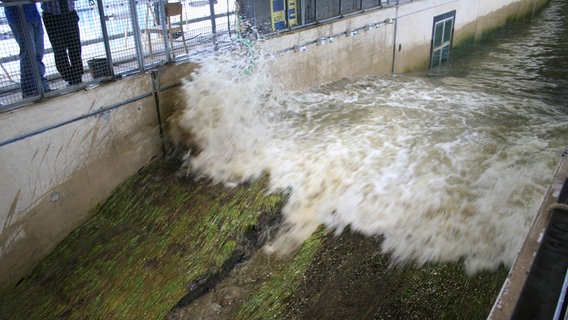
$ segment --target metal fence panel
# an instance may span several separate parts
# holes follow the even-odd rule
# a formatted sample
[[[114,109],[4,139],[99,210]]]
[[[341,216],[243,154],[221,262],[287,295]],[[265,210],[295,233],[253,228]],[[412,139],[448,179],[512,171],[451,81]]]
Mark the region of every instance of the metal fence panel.
[[[0,3],[0,112],[8,110],[47,97],[81,89],[90,84],[149,69],[158,65],[189,58],[193,54],[207,50],[216,50],[220,44],[230,42],[238,22],[235,12],[235,2],[226,0],[183,0],[170,3],[165,0],[70,0],[67,5],[60,3],[61,0],[49,0],[37,4],[29,1]],[[43,38],[43,56],[37,61],[45,67],[43,74],[48,85],[42,89],[41,84],[43,66],[20,59],[20,53],[35,49],[33,39],[18,42],[5,14],[6,10],[23,11],[24,8],[35,9],[40,18],[39,24]],[[23,95],[22,74],[30,69],[32,74],[32,80],[40,87],[31,94]],[[77,61],[77,46],[73,45],[75,25],[78,27],[79,47],[79,63],[73,64],[71,60]],[[32,32],[32,25],[25,23],[20,26],[23,35]],[[82,70],[80,77],[70,76],[70,65]],[[179,11],[179,15],[168,17],[168,7]],[[58,12],[63,8],[65,13]]]

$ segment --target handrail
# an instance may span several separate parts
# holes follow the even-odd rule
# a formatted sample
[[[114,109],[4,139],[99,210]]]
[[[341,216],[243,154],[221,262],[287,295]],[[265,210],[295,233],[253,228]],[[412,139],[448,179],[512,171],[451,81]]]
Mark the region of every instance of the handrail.
[[[79,17],[79,27],[81,34],[82,56],[85,72],[83,78],[84,84],[71,89],[67,88],[55,66],[53,53],[48,36],[44,31],[44,63],[46,67],[46,76],[53,92],[46,96],[40,95],[22,100],[18,84],[13,81],[19,82],[19,48],[15,40],[11,37],[0,39],[0,43],[4,48],[0,61],[3,73],[0,73],[0,112],[5,112],[54,95],[63,94],[82,89],[91,82],[99,82],[87,68],[87,62],[91,59],[107,58],[108,67],[116,77],[135,72],[144,72],[159,65],[187,59],[187,55],[171,54],[172,50],[177,50],[178,40],[174,41],[174,48],[169,48],[166,42],[155,44],[156,56],[151,58],[147,50],[146,36],[140,36],[146,31],[141,27],[146,11],[146,2],[138,0],[124,0],[122,7],[111,1],[104,0],[87,7],[83,5],[75,8]],[[236,14],[229,2],[220,2],[215,5],[215,12],[204,10],[191,12],[183,17],[186,44],[195,52],[212,45],[215,38],[235,32],[230,24],[215,21],[220,18],[230,17]],[[1,7],[12,6],[19,6],[38,3],[30,0],[18,0],[0,3]],[[209,30],[201,29],[200,23],[208,20],[218,24],[214,29],[214,34]],[[0,27],[4,28],[6,34],[10,34],[6,20],[2,18],[4,9],[0,9]],[[188,0],[180,0],[185,5],[189,5]],[[114,10],[120,10],[117,16]],[[103,29],[107,28],[107,37]],[[163,2],[168,0],[157,0]]]

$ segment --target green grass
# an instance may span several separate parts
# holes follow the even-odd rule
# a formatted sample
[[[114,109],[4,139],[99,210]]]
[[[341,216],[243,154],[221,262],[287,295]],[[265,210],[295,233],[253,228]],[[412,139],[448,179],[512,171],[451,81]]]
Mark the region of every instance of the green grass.
[[[285,200],[282,195],[265,195],[265,180],[232,189],[209,185],[206,181],[196,182],[175,178],[173,173],[164,169],[164,163],[158,163],[151,168],[129,179],[104,203],[98,206],[90,218],[61,242],[52,253],[37,265],[33,272],[15,287],[0,293],[0,318],[17,319],[58,319],[62,318],[117,319],[156,319],[165,317],[173,306],[187,293],[189,284],[203,276],[217,273],[225,262],[231,258],[237,247],[261,215],[276,214]]]
[[[241,308],[234,319],[285,319],[283,313],[285,306],[285,302],[295,291],[298,287],[303,276],[311,262],[315,254],[322,243],[323,237],[326,233],[325,229],[322,225],[310,238],[306,240],[298,250],[294,254],[289,262],[284,265],[278,270],[274,270],[274,274],[257,292],[253,294]]]

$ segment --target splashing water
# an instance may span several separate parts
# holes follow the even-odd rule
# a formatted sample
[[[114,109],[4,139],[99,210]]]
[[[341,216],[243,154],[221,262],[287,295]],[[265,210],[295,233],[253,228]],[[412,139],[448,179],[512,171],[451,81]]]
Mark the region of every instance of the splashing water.
[[[233,185],[269,174],[270,192],[286,192],[289,198],[283,210],[286,225],[266,249],[285,253],[293,250],[322,223],[339,233],[347,227],[367,235],[383,235],[382,251],[391,253],[395,262],[412,260],[419,263],[463,260],[467,272],[474,272],[512,263],[549,184],[560,153],[567,133],[568,116],[535,98],[509,93],[502,94],[470,78],[413,76],[405,75],[348,79],[325,85],[306,92],[287,92],[280,89],[258,61],[256,71],[245,76],[246,65],[240,65],[233,57],[219,56],[201,61],[201,68],[184,84],[185,108],[176,120],[179,127],[191,135],[192,143],[199,146],[200,152],[189,160],[192,173],[210,178],[215,182]]]

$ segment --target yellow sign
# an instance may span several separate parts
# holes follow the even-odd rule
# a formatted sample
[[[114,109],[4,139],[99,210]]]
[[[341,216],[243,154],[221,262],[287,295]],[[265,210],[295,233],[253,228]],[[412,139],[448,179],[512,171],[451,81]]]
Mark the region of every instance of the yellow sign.
[[[297,4],[296,0],[289,0],[288,3],[288,19],[290,27],[296,26],[298,25],[297,18]]]
[[[270,0],[271,8],[271,12],[272,28],[274,31],[286,29],[289,26],[297,26],[297,9],[296,0]],[[286,17],[286,10],[288,14],[288,17]]]

